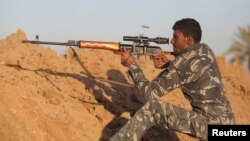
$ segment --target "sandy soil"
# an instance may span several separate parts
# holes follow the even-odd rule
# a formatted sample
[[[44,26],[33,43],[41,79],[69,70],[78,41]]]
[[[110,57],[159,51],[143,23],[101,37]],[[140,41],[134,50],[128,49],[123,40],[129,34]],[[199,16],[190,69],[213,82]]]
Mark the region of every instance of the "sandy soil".
[[[106,140],[113,134],[121,128],[141,105],[133,96],[137,92],[135,88],[130,86],[131,82],[127,77],[126,68],[121,65],[119,56],[109,51],[84,49],[79,49],[75,48],[75,54],[71,48],[69,48],[66,55],[62,56],[58,55],[55,51],[48,47],[41,47],[37,45],[24,44],[20,41],[27,38],[23,30],[19,30],[4,39],[0,39],[0,140],[9,141],[76,141],[91,141]],[[250,124],[250,77],[248,73],[244,71],[240,65],[236,64],[226,64],[224,57],[218,57],[218,61],[222,74],[228,97],[231,103],[238,124]],[[171,140],[192,141],[196,139],[183,134],[170,131],[157,127],[153,127],[143,138],[144,141],[158,141]],[[190,109],[190,105],[184,98],[180,90],[176,89],[170,94],[162,98],[162,100]],[[147,57],[141,57],[141,63],[142,67],[148,79],[152,79],[158,75],[160,70],[154,70],[152,63]],[[113,81],[123,83],[121,84],[113,83]]]

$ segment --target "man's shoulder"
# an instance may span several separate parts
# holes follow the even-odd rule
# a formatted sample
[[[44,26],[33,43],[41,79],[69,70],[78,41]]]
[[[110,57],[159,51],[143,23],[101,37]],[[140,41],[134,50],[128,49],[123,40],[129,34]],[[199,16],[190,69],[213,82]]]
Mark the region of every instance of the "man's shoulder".
[[[183,64],[188,64],[188,62],[192,62],[192,60],[200,59],[203,60],[208,60],[206,59],[210,60],[212,59],[213,61],[214,55],[212,51],[208,45],[204,43],[199,43],[191,47],[186,51],[185,51],[181,54],[176,56],[175,60],[173,61],[173,65],[176,66],[185,65]]]

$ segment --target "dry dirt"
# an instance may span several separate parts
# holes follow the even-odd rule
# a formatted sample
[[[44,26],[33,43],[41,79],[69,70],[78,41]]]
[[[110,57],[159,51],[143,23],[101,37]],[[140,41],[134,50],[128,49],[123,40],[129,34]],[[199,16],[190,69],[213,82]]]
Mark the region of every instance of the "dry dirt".
[[[24,44],[20,41],[27,38],[23,30],[19,30],[4,39],[0,40],[0,141],[91,141],[106,140],[113,134],[121,128],[141,105],[137,102],[133,96],[136,91],[136,89],[128,85],[132,82],[127,78],[126,69],[120,63],[120,57],[112,52],[100,50],[80,49],[75,48],[76,54],[69,48],[66,55],[59,55],[52,49],[48,47],[41,47],[37,45]],[[226,64],[224,57],[218,57],[218,61],[222,74],[228,97],[231,103],[238,124],[250,124],[250,77],[248,73],[244,71],[240,65],[236,64]],[[144,141],[165,140],[171,140],[192,141],[196,139],[183,134],[170,131],[157,127],[153,127],[143,138]],[[190,109],[190,106],[183,96],[180,90],[177,89],[170,94],[162,98],[164,100],[180,106]],[[154,70],[152,63],[147,57],[142,57],[141,60],[142,67],[148,79],[152,79],[157,76],[160,70]],[[127,85],[120,85],[112,82],[120,82]]]

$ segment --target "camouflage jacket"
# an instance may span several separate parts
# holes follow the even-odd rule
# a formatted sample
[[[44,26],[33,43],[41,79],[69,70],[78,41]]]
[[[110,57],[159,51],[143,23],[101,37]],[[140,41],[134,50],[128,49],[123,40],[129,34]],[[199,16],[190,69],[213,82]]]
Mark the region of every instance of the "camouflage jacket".
[[[157,95],[160,97],[166,94],[170,91],[176,88],[180,88],[184,94],[185,97],[189,100],[194,111],[195,111],[206,116],[208,115],[215,116],[226,116],[231,112],[231,108],[227,99],[226,95],[222,81],[220,72],[216,61],[215,56],[210,48],[205,44],[197,43],[192,46],[188,48],[183,52],[175,57],[175,60],[169,63],[169,65],[162,72],[157,78],[152,81],[148,81],[145,77],[140,67],[133,65],[129,67],[129,72],[135,84],[139,91],[145,95],[146,99],[151,95]]]

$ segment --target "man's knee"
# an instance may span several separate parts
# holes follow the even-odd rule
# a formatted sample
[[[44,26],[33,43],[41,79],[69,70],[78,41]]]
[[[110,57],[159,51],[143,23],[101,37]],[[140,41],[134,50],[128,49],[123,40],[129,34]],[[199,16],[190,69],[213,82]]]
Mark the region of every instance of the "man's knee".
[[[168,116],[171,114],[171,104],[163,102],[159,100],[153,99],[155,100],[150,100],[146,102],[142,108],[142,109],[145,113],[149,112],[154,118],[159,120]]]

